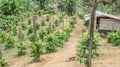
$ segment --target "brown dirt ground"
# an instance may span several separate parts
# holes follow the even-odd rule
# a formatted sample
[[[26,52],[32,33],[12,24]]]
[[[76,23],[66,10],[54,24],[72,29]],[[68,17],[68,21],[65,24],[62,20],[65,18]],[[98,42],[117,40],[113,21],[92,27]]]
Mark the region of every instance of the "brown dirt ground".
[[[66,42],[64,47],[62,48],[58,48],[58,51],[54,53],[43,55],[41,56],[42,60],[42,61],[36,63],[32,63],[30,62],[31,58],[30,55],[23,56],[18,58],[16,57],[14,57],[15,61],[11,61],[11,66],[9,67],[86,67],[82,64],[81,64],[77,61],[76,61],[74,57],[75,57],[76,53],[76,46],[79,44],[76,42],[78,38],[83,32],[84,29],[85,31],[85,28],[83,24],[83,21],[79,20],[78,21],[76,25],[75,23],[75,28],[74,28],[70,38],[68,41],[69,42]],[[101,45],[98,51],[99,51],[100,55],[99,57],[93,59],[92,62],[92,64],[93,62],[92,67],[120,67],[120,48],[118,47],[111,46],[110,44],[107,44],[105,39],[102,39],[100,42]]]

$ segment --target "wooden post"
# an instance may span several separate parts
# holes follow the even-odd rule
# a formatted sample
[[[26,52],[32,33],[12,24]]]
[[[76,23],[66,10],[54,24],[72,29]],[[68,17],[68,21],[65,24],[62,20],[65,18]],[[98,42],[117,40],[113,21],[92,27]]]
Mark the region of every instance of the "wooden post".
[[[91,12],[90,23],[90,34],[89,45],[89,49],[88,47],[89,53],[88,57],[87,61],[88,59],[87,67],[91,67],[92,65],[92,60],[91,62],[92,54],[92,48],[94,35],[94,23],[96,11],[97,4],[97,0],[94,0],[93,7]]]
[[[20,38],[21,30],[21,25],[19,25],[19,32],[18,37],[19,41],[23,40]]]
[[[64,19],[63,21],[63,30],[64,28]]]
[[[38,17],[34,16],[33,18],[33,22],[34,34],[35,41],[37,40],[36,37],[37,39],[37,34],[36,23],[36,18]]]
[[[2,60],[2,50],[0,45],[0,60]],[[0,44],[1,45],[1,44]]]
[[[49,29],[50,27],[49,35],[52,31],[52,27],[50,21],[49,24]]]

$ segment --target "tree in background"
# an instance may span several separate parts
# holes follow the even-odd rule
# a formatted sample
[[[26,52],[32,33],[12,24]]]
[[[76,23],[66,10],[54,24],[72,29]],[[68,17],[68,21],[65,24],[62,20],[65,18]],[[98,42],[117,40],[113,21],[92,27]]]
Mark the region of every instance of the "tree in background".
[[[74,15],[76,13],[77,1],[79,0],[60,0],[59,3],[58,8],[62,11],[60,12],[65,12],[70,16]]]
[[[39,5],[40,9],[44,9],[47,5],[53,1],[54,0],[35,0]]]

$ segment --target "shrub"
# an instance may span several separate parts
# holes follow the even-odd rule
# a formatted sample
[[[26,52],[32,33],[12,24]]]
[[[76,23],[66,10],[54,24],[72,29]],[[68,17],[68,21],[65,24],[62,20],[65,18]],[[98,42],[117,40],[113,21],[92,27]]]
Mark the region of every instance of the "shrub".
[[[38,23],[36,23],[36,29],[39,30],[40,28],[40,24]]]
[[[55,26],[58,26],[59,22],[60,24],[59,19],[58,19],[54,21]]]
[[[86,13],[82,10],[80,10],[82,11],[78,13],[78,15],[80,19],[84,19],[84,17]]]
[[[21,26],[23,30],[27,29],[27,25],[23,22],[22,21]]]
[[[46,17],[46,21],[50,21],[50,15],[47,15]]]
[[[43,39],[47,34],[46,30],[44,29],[42,29],[38,32],[39,38],[40,39],[43,41]]]
[[[28,20],[28,24],[29,26],[32,22],[31,18],[29,18]]]
[[[4,33],[6,32],[3,32],[1,29],[0,32],[0,38],[1,42],[0,40],[1,43],[5,43],[7,38],[6,36],[8,36]]]
[[[28,31],[28,35],[29,35],[33,33],[33,27],[31,26],[29,26]]]
[[[84,25],[88,27],[89,25],[89,20],[84,20]]]
[[[45,21],[43,20],[42,19],[41,26],[45,26]]]
[[[0,67],[8,67],[9,66],[8,62],[4,59],[3,59],[1,60],[0,61]]]
[[[46,33],[47,34],[51,33],[51,27],[50,26],[46,28],[45,27]]]
[[[61,15],[58,17],[60,22],[63,22],[64,17],[65,16]]]
[[[77,47],[77,57],[76,55],[77,60],[81,62],[82,63],[86,64],[88,61],[87,62],[88,52],[89,38],[89,32],[88,31],[86,32],[80,37],[78,41],[79,43],[79,45]],[[96,33],[95,32],[93,41],[92,54],[93,59],[94,58],[98,56],[100,54],[97,53],[97,49],[99,45],[98,43],[100,39],[100,35]]]
[[[37,61],[36,62],[42,59],[40,58],[41,54],[45,53],[45,44],[41,41],[37,41],[39,42],[34,42],[31,49],[31,56],[34,58],[33,61]]]
[[[116,33],[112,33],[108,34],[107,39],[108,42],[112,44],[114,45],[112,46],[120,46],[120,30],[117,30]]]
[[[17,47],[18,49],[18,56],[23,55],[27,54],[26,53],[26,49],[27,49],[25,44],[24,44],[21,42],[20,42]]]
[[[18,38],[19,40],[23,40],[25,37],[23,31],[21,31],[20,33],[19,31]]]
[[[15,40],[12,36],[8,36],[7,41],[6,39],[5,49],[9,49],[14,48]]]
[[[70,33],[72,30],[72,28],[68,27],[64,28],[63,31],[64,31],[68,34],[70,34]]]
[[[32,42],[35,42],[35,35],[34,34],[30,34],[29,36],[29,40]]]
[[[56,27],[55,24],[52,24],[51,30],[52,32],[55,31]]]
[[[44,37],[44,41],[46,42],[46,52],[49,53],[57,51],[56,50],[56,46],[57,42],[53,34],[50,34]]]
[[[17,29],[16,25],[15,27],[14,25],[12,28],[12,35],[14,36],[18,34]]]
[[[68,39],[69,35],[65,34],[67,33],[61,30],[57,30],[59,31],[55,31],[53,34],[56,40],[56,44],[57,42],[56,46],[61,47],[63,47],[64,42]]]
[[[113,39],[115,35],[115,33],[111,33],[107,35],[107,39],[108,43],[113,43]]]
[[[76,23],[75,20],[71,19],[69,22],[70,27],[74,28],[74,24]]]

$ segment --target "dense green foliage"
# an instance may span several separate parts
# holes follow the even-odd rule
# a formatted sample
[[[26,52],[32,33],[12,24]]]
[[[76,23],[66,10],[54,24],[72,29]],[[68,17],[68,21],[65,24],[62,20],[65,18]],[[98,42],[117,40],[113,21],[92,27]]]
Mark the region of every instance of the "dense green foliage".
[[[83,34],[78,40],[79,44],[77,47],[77,56],[76,57],[79,62],[80,60],[80,64],[81,63],[87,64],[88,60],[87,61],[88,53],[88,49],[89,39],[89,35],[88,31],[84,33]],[[94,58],[98,56],[99,55],[97,51],[97,49],[99,46],[99,44],[98,43],[100,39],[100,35],[97,33],[95,33],[94,36],[93,44],[92,51],[92,57]]]
[[[53,1],[51,0],[34,0],[38,2],[37,3],[39,4],[40,9],[44,9],[47,8],[48,4],[51,4],[49,3]]]
[[[44,52],[45,54],[45,44],[41,41],[37,41],[39,42],[34,42],[31,49],[31,56],[33,57],[33,61],[37,61],[36,62],[42,59],[40,57]]]
[[[18,46],[18,56],[23,55],[27,54],[26,53],[26,48],[27,50],[25,43],[24,45],[21,41],[20,44],[19,42],[17,48]]]
[[[12,35],[15,36],[18,34],[17,28],[18,27],[14,26],[12,28]]]
[[[57,43],[55,38],[53,34],[50,34],[44,37],[44,41],[46,42],[46,52],[48,53],[55,52],[56,51],[56,47]]]
[[[69,15],[74,15],[76,13],[76,9],[78,0],[60,0],[59,3],[58,7],[60,10],[65,12]]]
[[[117,14],[120,14],[120,12],[119,11],[120,9],[119,9],[120,5],[119,5],[120,3],[118,3],[119,1],[117,2],[117,0],[100,0],[100,1],[98,1],[98,7],[97,10],[101,11],[101,12],[109,13],[109,14],[116,14],[117,15]],[[90,10],[92,6],[92,3],[93,1],[91,1],[89,0],[89,1],[86,0],[80,0],[80,4],[81,5],[80,8],[83,8],[79,10],[82,11],[83,13],[85,12],[86,13],[90,12]],[[88,2],[90,2],[88,3]],[[83,11],[85,11],[83,12]],[[100,2],[101,1],[101,2]]]
[[[21,26],[23,30],[27,29],[27,27],[26,23],[23,22],[22,21]]]
[[[29,35],[33,33],[33,26],[29,26],[28,29],[27,35],[28,34]]]
[[[35,35],[33,33],[29,35],[29,39],[31,42],[35,42]]]
[[[39,39],[43,41],[43,39],[47,34],[46,30],[44,29],[40,29],[42,30],[38,31]]]
[[[50,21],[50,15],[47,15],[46,17],[46,21]]]
[[[65,41],[68,39],[69,35],[67,35],[65,31],[59,30],[57,31],[56,31],[53,33],[56,40],[57,40],[56,43],[57,43],[56,46],[61,47],[63,47]]]
[[[32,22],[31,18],[29,18],[28,20],[28,24],[29,26]]]
[[[38,23],[36,23],[36,29],[39,30],[40,28],[40,24]]]
[[[8,67],[9,66],[8,62],[4,59],[3,59],[1,60],[0,61],[0,67]]]
[[[45,26],[45,21],[43,20],[42,19],[41,26]]]
[[[7,39],[6,33],[4,31],[0,30],[0,43],[5,43]]]
[[[117,32],[108,34],[107,39],[108,43],[114,44],[112,45],[114,46],[120,46],[120,30],[117,30]]]
[[[5,46],[5,49],[9,49],[14,48],[15,40],[12,36],[9,35],[7,38]]]

